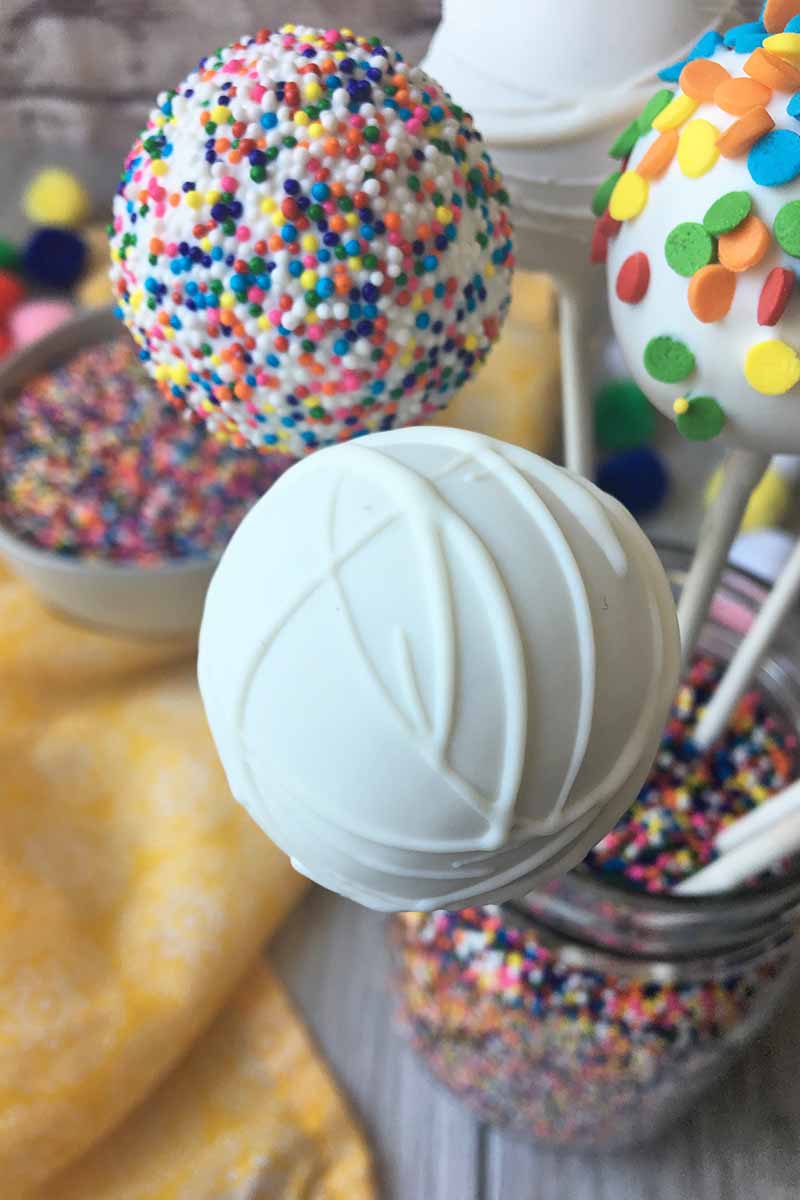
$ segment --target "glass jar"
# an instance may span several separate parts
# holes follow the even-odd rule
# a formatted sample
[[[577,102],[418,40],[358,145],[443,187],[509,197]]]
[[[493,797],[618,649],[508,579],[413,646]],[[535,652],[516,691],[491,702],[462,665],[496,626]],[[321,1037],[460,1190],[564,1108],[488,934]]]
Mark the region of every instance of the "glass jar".
[[[469,1103],[481,1118],[545,1142],[577,1148],[616,1149],[654,1138],[711,1086],[766,1024],[794,981],[799,960],[800,871],[735,894],[693,899],[645,894],[581,868],[512,904],[453,913],[405,914],[391,919],[390,928],[402,1025],[433,1072]],[[701,639],[701,649],[722,660],[729,658],[764,600],[764,587],[740,571],[726,572]],[[784,625],[755,682],[772,709],[800,730],[800,621],[795,614]],[[677,592],[689,561],[682,551],[660,549]]]

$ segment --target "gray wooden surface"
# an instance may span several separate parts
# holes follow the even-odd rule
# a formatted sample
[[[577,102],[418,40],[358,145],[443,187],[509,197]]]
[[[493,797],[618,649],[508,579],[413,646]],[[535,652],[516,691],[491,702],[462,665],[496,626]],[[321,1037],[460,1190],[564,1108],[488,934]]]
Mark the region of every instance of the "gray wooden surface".
[[[577,1155],[538,1148],[474,1121],[467,1110],[429,1075],[395,1030],[384,940],[385,919],[320,890],[314,890],[282,930],[269,953],[365,1127],[377,1158],[382,1200],[796,1200],[800,1194],[800,1005],[792,1001],[717,1090],[665,1139],[642,1150],[609,1156]]]

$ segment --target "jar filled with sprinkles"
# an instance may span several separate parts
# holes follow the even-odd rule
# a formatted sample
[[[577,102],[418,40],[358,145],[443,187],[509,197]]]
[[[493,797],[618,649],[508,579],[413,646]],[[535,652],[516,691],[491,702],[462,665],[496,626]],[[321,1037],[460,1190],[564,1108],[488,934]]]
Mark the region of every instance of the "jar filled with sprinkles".
[[[398,916],[389,922],[402,1028],[435,1075],[452,1088],[482,1118],[548,1144],[607,1151],[638,1144],[658,1135],[716,1081],[767,1023],[797,976],[800,873],[797,862],[785,861],[733,892],[692,898],[675,895],[675,888],[714,859],[717,833],[800,776],[800,620],[789,620],[721,740],[700,756],[690,740],[695,721],[764,596],[763,588],[741,572],[729,571],[722,585],[698,656],[679,691],[654,768],[636,802],[578,870],[513,904]],[[687,556],[670,550],[662,555],[678,587]]]

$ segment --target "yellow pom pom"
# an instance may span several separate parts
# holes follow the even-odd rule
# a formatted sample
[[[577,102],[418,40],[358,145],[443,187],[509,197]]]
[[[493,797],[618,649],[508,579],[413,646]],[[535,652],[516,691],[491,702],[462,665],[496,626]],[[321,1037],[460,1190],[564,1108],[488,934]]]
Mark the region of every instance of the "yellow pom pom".
[[[780,525],[789,510],[792,495],[790,485],[784,477],[773,468],[769,468],[750,497],[741,525],[741,530],[747,532],[763,528],[770,528]],[[704,498],[707,507],[711,504],[719,492],[722,480],[722,468],[718,468],[711,476],[706,487]]]
[[[745,362],[745,373],[747,380],[753,389],[764,395],[782,395],[791,390],[800,380],[800,359],[793,347],[778,339],[760,342],[749,349]]]
[[[88,193],[74,174],[61,168],[48,168],[39,172],[29,184],[23,198],[23,211],[30,221],[37,224],[73,227],[80,224],[89,214],[90,204]]]

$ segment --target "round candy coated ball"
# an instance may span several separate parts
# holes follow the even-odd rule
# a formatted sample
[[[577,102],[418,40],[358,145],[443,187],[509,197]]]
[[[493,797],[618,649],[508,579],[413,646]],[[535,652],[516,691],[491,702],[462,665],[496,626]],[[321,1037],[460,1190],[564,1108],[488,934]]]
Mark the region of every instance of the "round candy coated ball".
[[[597,485],[625,506],[633,516],[645,515],[658,509],[665,499],[669,488],[669,479],[662,459],[649,447],[637,447],[620,453],[606,460],[599,468],[597,474]]]
[[[23,212],[33,224],[69,227],[79,225],[88,215],[90,205],[88,193],[76,176],[68,170],[53,167],[41,170],[30,182],[25,191],[22,202]]]
[[[495,341],[509,302],[512,250],[506,193],[472,121],[435,82],[388,47],[348,32],[289,26],[274,34],[265,31],[210,54],[188,78],[160,98],[144,134],[130,151],[114,206],[111,271],[121,313],[141,347],[147,366],[172,402],[191,404],[222,437],[295,456],[372,431],[420,421],[437,411],[476,370]]]
[[[33,233],[24,247],[23,262],[26,274],[38,284],[48,287],[67,289],[73,286],[83,273],[87,258],[87,249],[83,240],[76,234],[66,229],[54,228],[40,228]]]
[[[372,907],[395,910],[453,907],[527,891],[531,884],[574,866],[633,800],[652,762],[677,678],[679,652],[674,605],[664,574],[649,542],[624,510],[590,484],[517,447],[478,434],[424,427],[379,434],[322,452],[293,466],[249,513],[229,544],[207,595],[197,668],[209,722],[235,797],[313,879]]]
[[[18,276],[11,271],[0,269],[0,321],[6,321],[14,308],[23,300],[25,293],[24,285]]]
[[[711,53],[714,68],[702,67],[703,79],[721,78],[718,88],[688,96],[678,86],[677,100],[633,146],[627,170],[634,175],[659,136],[659,126],[673,113],[682,145],[697,126],[720,136],[714,155],[690,162],[679,152],[661,176],[650,179],[646,204],[635,218],[624,221],[608,247],[608,294],[613,325],[632,375],[648,397],[690,440],[718,437],[732,445],[766,453],[800,453],[800,291],[791,284],[800,264],[800,144],[800,125],[787,109],[793,91],[800,91],[800,71],[791,62],[739,44],[734,37]],[[651,271],[649,289],[637,304],[621,303],[615,286],[621,267],[635,253],[647,254]],[[759,102],[740,115],[730,109],[737,80]]]
[[[73,316],[75,311],[74,306],[67,301],[55,300],[32,300],[18,306],[12,313],[9,319],[9,326],[16,348],[21,348],[43,337]]]

